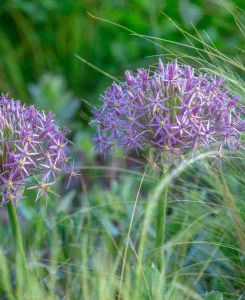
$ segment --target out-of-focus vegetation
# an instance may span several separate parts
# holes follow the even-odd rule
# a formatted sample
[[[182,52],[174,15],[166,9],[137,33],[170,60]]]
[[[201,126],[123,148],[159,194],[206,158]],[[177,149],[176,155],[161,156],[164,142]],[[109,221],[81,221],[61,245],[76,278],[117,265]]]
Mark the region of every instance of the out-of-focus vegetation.
[[[136,68],[156,61],[146,57],[158,54],[165,55],[172,51],[178,52],[187,55],[197,55],[197,52],[185,47],[166,41],[162,42],[163,50],[139,37],[134,36],[128,31],[93,18],[89,14],[106,19],[126,27],[139,34],[162,38],[176,43],[193,44],[200,47],[200,43],[190,38],[182,32],[170,21],[168,17],[189,34],[197,37],[207,44],[213,45],[223,53],[244,59],[244,37],[242,33],[244,25],[244,11],[240,10],[244,5],[244,1],[240,0],[233,1],[225,0],[220,1],[214,0],[178,0],[152,1],[134,0],[130,1],[122,0],[112,1],[108,0],[102,1],[39,0],[35,1],[23,0],[5,0],[0,7],[0,90],[9,93],[16,97],[30,101],[30,90],[28,86],[32,83],[37,84],[45,73],[50,73],[63,78],[76,97],[81,97],[86,99],[93,105],[98,102],[98,95],[111,80],[88,67],[76,58],[75,53],[105,71],[121,78],[126,68]],[[79,112],[88,111],[88,107],[82,104]],[[77,111],[77,118],[81,117]]]
[[[154,204],[162,197],[154,190],[161,185],[156,174],[148,171],[140,187],[143,167],[139,157],[119,157],[118,153],[105,161],[94,154],[91,139],[92,130],[88,125],[92,108],[99,104],[99,95],[112,80],[104,72],[121,79],[125,69],[146,66],[157,63],[156,55],[160,55],[166,60],[176,58],[226,76],[233,91],[239,93],[244,105],[244,39],[245,25],[244,0],[230,0],[164,0],[101,1],[41,0],[5,0],[0,6],[0,92],[8,92],[12,96],[56,114],[58,123],[73,130],[71,136],[77,148],[74,154],[76,165],[82,172],[81,181],[73,183],[69,190],[65,191],[66,181],[65,177],[56,189],[60,196],[51,195],[49,199],[34,203],[35,195],[29,189],[18,209],[28,264],[28,278],[23,278],[23,271],[16,256],[5,208],[0,209],[0,299],[120,299],[133,299],[200,300],[245,299],[245,229],[244,154],[239,153],[223,165],[223,177],[212,169],[206,160],[187,167],[170,181],[166,230],[165,257],[165,276],[159,273],[156,262],[161,250],[155,248],[155,222],[156,208]],[[99,72],[81,60],[87,61],[103,71]]]
[[[165,258],[165,278],[158,270],[156,263],[162,249],[155,248],[156,203],[161,200],[161,194],[155,190],[163,183],[153,174],[146,174],[138,198],[137,194],[142,176],[141,172],[112,168],[100,168],[96,166],[83,166],[83,192],[77,193],[75,201],[73,189],[62,198],[51,196],[46,207],[45,199],[33,204],[33,196],[29,193],[23,203],[19,207],[19,216],[23,226],[22,231],[28,262],[28,278],[18,262],[13,245],[11,231],[5,213],[1,210],[0,291],[1,299],[116,299],[121,295],[121,299],[208,300],[244,300],[245,277],[244,251],[245,253],[244,224],[245,205],[244,200],[244,167],[239,160],[232,159],[232,164],[224,166],[224,178],[220,177],[204,162],[195,163],[192,167],[186,166],[185,170],[174,177],[169,187],[168,210],[166,227]],[[138,199],[135,212],[133,207]]]

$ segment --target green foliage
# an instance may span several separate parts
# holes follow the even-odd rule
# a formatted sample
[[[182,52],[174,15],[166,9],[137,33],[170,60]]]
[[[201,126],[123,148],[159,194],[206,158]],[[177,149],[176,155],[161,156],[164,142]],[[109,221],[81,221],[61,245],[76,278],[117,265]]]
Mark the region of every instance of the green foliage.
[[[31,200],[20,203],[19,216],[23,224],[22,234],[26,249],[29,275],[26,281],[21,280],[21,265],[16,265],[13,251],[8,223],[1,224],[0,235],[3,239],[1,244],[0,261],[0,295],[7,295],[11,299],[22,299],[34,297],[45,297],[49,299],[103,299],[113,299],[120,294],[125,299],[193,299],[230,300],[241,299],[245,284],[244,247],[239,233],[245,228],[235,227],[236,218],[244,219],[245,207],[239,192],[233,185],[228,188],[232,196],[229,201],[229,205],[236,204],[241,213],[235,212],[224,203],[224,196],[214,182],[221,179],[210,167],[206,161],[193,164],[191,169],[188,164],[170,174],[168,184],[171,191],[168,201],[168,211],[166,227],[167,237],[164,247],[165,255],[164,298],[162,296],[162,278],[156,266],[161,249],[155,247],[155,218],[157,212],[155,204],[161,199],[160,187],[163,181],[159,181],[155,175],[147,175],[141,188],[130,232],[130,223],[141,176],[141,172],[131,175],[121,171],[114,174],[112,169],[101,170],[101,183],[98,179],[98,170],[90,170],[86,175],[90,180],[83,184],[84,193],[77,194],[72,191],[59,199],[55,196],[50,198],[46,207],[42,200],[34,205]],[[123,280],[121,276],[122,265],[125,255],[126,242],[129,241]],[[184,179],[194,176],[195,180],[186,185]],[[223,190],[230,177],[225,177],[225,182],[220,183]],[[236,181],[235,186],[240,188],[242,184]],[[202,195],[205,188],[208,192],[208,196]],[[242,170],[244,166],[239,166],[236,171]],[[105,177],[109,185],[105,186]],[[6,212],[1,211],[3,218]],[[228,163],[227,168],[232,168]],[[145,229],[144,224],[148,224]]]
[[[6,0],[0,7],[1,24],[0,29],[0,52],[1,56],[0,65],[0,90],[28,101],[29,95],[28,87],[29,83],[37,83],[44,73],[52,73],[62,77],[68,84],[68,88],[72,89],[76,97],[86,98],[93,105],[98,102],[97,98],[102,89],[109,81],[80,62],[74,55],[77,54],[107,72],[121,77],[124,69],[130,67],[136,67],[146,64],[154,60],[142,61],[146,56],[158,54],[168,55],[170,50],[179,53],[182,46],[173,44],[168,41],[200,46],[198,42],[194,40],[190,42],[188,37],[175,26],[168,18],[169,17],[189,34],[200,38],[203,42],[213,45],[224,53],[243,59],[242,51],[244,38],[242,33],[243,27],[244,12],[238,8],[243,6],[243,0],[229,1],[179,0],[157,1],[127,0],[114,1],[90,1],[48,0],[42,1]],[[105,23],[91,17],[88,13],[104,18],[127,27],[137,33],[155,37],[164,38],[162,50],[141,38],[133,36],[126,30]],[[183,47],[184,53],[189,55],[198,53],[189,48]],[[86,105],[81,105],[80,112],[90,110]],[[78,111],[76,118],[81,117]],[[239,25],[235,24],[239,21]]]
[[[74,116],[76,112],[79,107],[79,103],[77,99],[73,95],[72,93],[66,90],[66,85],[65,81],[62,77],[49,74],[46,74],[42,76],[37,84],[30,84],[29,89],[30,94],[31,98],[33,104],[40,108],[44,109],[47,113],[50,111],[54,113],[57,119],[58,124],[63,126],[68,124]]]
[[[81,182],[73,182],[69,190],[65,190],[67,179],[63,179],[57,187],[58,195],[52,194],[49,199],[34,203],[35,196],[31,190],[25,192],[26,199],[19,203],[18,212],[22,227],[22,234],[28,263],[27,278],[16,254],[5,209],[0,209],[0,299],[103,299],[226,300],[243,300],[245,287],[244,188],[244,154],[240,153],[226,161],[222,168],[222,173],[217,172],[206,159],[176,168],[164,179],[159,180],[155,172],[147,171],[141,187],[142,163],[133,157],[124,157],[117,151],[111,159],[104,160],[95,156],[91,140],[91,130],[88,126],[90,111],[98,102],[99,94],[111,80],[105,73],[121,78],[125,69],[143,66],[156,61],[155,55],[163,55],[165,61],[176,56],[180,61],[189,62],[203,70],[225,75],[233,92],[240,93],[243,102],[245,89],[243,78],[244,73],[244,12],[238,8],[243,6],[243,0],[226,1],[182,0],[148,1],[136,0],[102,1],[40,0],[36,1],[18,0],[6,0],[0,6],[0,90],[55,113],[60,124],[72,129],[72,136],[77,148],[75,155],[76,165],[82,172]],[[156,248],[156,220],[158,203],[166,186],[169,190],[166,224],[166,240],[162,248]],[[165,254],[165,276],[158,271],[157,262],[164,248]],[[87,61],[96,66],[97,71],[83,63]],[[107,20],[102,20],[91,16],[87,12]]]

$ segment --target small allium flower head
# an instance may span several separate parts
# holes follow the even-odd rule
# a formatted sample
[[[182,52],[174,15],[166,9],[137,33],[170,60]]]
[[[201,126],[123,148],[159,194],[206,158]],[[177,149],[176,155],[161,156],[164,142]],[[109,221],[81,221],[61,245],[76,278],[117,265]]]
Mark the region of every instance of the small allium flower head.
[[[50,112],[46,115],[43,111],[39,111],[33,106],[24,106],[18,101],[11,99],[6,95],[1,95],[0,98],[0,197],[0,206],[10,201],[15,202],[22,198],[22,192],[25,187],[34,188],[38,190],[37,199],[42,195],[47,195],[50,191],[52,185],[56,180],[58,174],[62,172],[70,172],[70,163],[68,163],[67,152],[69,142],[64,131],[54,124],[54,117]]]
[[[162,162],[168,162],[174,159],[183,159],[185,154],[190,151],[194,152],[199,149],[205,147],[211,150],[217,150],[217,157],[221,159],[223,148],[235,150],[240,146],[241,133],[245,130],[244,115],[244,110],[238,107],[238,96],[232,96],[226,87],[224,78],[205,74],[197,74],[191,66],[179,66],[176,60],[166,65],[159,59],[159,65],[152,75],[147,69],[141,69],[135,74],[131,71],[125,71],[125,82],[113,83],[102,96],[103,105],[100,110],[96,110],[91,123],[97,126],[97,132],[94,139],[100,153],[104,154],[116,147],[123,148],[126,152],[132,149],[138,151],[146,150],[151,148],[155,150],[156,158],[160,157]]]

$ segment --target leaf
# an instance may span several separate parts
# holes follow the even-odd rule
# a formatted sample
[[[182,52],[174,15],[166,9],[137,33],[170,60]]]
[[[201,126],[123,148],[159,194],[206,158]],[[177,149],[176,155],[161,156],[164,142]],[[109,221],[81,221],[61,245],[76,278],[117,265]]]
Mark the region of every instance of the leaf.
[[[180,0],[179,3],[179,12],[181,16],[184,23],[185,23],[186,27],[191,28],[192,24],[193,25],[195,26],[201,18],[202,17],[202,13],[200,7],[192,3],[188,0]]]
[[[224,298],[223,299],[223,294],[219,292],[212,292],[208,294],[205,298],[205,300],[223,300]]]

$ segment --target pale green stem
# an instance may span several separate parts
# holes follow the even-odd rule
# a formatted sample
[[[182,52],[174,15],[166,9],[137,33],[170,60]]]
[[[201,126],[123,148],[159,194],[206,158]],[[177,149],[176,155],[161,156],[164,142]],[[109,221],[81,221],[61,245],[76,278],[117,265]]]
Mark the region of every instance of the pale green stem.
[[[157,253],[159,253],[156,261],[157,267],[160,273],[159,279],[155,293],[155,297],[157,298],[162,297],[163,294],[164,296],[165,290],[165,271],[166,267],[165,254],[165,248],[164,246],[165,242],[166,220],[167,213],[168,193],[168,185],[166,185],[163,190],[158,200],[157,210],[156,235],[156,249],[158,249]],[[165,177],[167,172],[163,172],[163,178]]]
[[[159,198],[157,217],[156,237],[156,248],[160,250],[160,255],[157,260],[157,266],[160,272],[163,271],[164,265],[165,264],[164,259],[164,250],[165,234],[166,218],[167,210],[168,190],[168,186],[166,186],[162,194],[162,197]]]
[[[19,257],[24,268],[26,268],[26,261],[24,249],[23,245],[22,240],[21,234],[20,227],[17,215],[16,210],[12,202],[10,200],[7,205],[9,218],[10,224],[12,231],[14,239],[14,241],[17,253],[16,251],[16,253]]]

